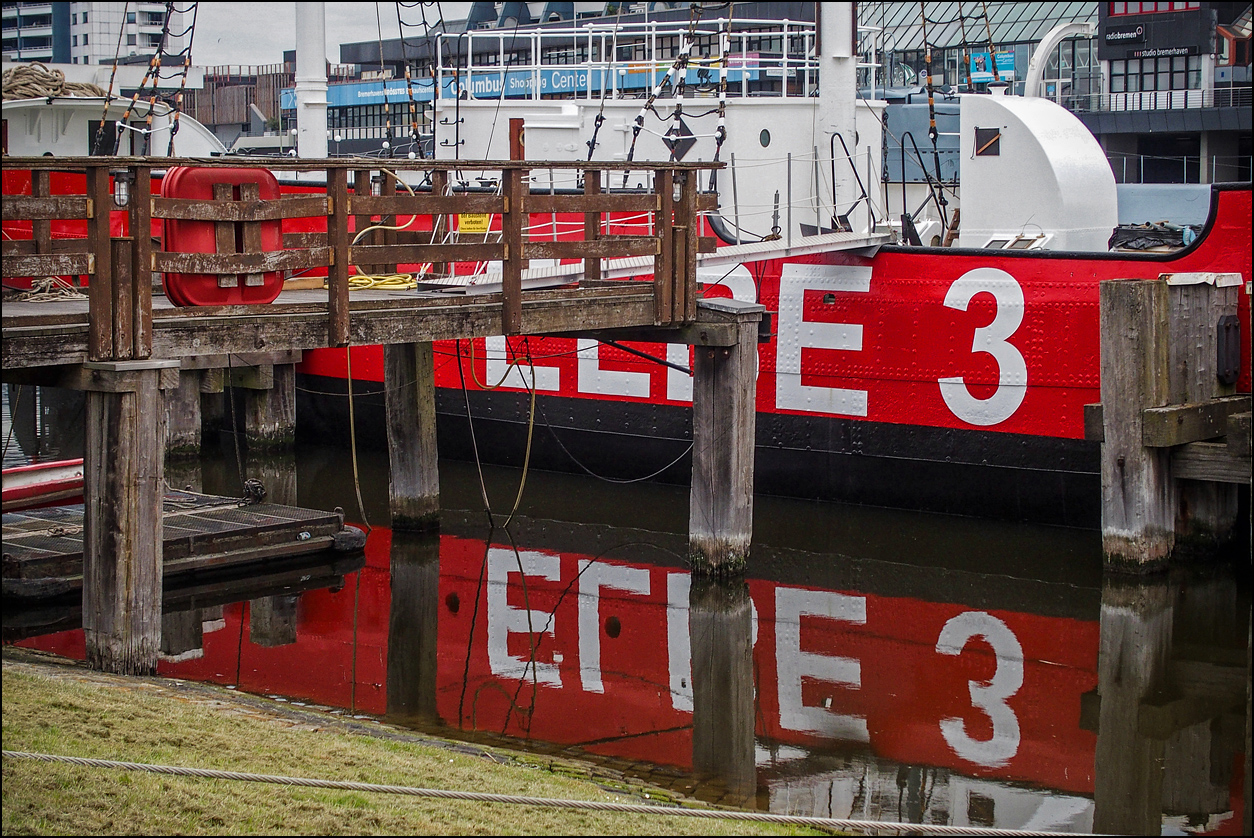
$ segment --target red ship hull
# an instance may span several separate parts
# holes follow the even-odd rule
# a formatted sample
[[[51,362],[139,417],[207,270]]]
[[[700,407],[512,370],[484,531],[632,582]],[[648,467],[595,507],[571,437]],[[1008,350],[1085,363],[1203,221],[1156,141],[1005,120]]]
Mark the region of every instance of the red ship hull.
[[[1099,282],[1117,278],[1155,279],[1167,272],[1239,272],[1247,289],[1238,302],[1242,329],[1250,333],[1251,191],[1245,188],[1214,187],[1210,221],[1192,246],[1171,254],[1020,252],[884,246],[872,257],[836,252],[751,263],[704,287],[704,296],[733,296],[763,303],[772,315],[773,335],[759,347],[757,490],[768,493],[1097,527],[1097,444],[1084,442],[1083,405],[1099,401]],[[479,457],[515,466],[522,462],[529,413],[525,386],[534,378],[548,434],[538,434],[533,466],[627,478],[663,469],[661,479],[687,480],[683,453],[690,436],[691,379],[679,371],[610,347],[567,337],[438,342],[435,368],[442,451],[459,458],[473,455],[464,415],[467,400],[475,417]],[[354,347],[351,365],[359,402],[359,444],[382,444],[382,348]],[[306,390],[342,392],[347,369],[344,350],[314,350],[301,365]],[[302,423],[309,419],[323,439],[347,439],[344,399],[319,399],[302,392]],[[690,348],[629,342],[631,348],[690,367]],[[1250,391],[1250,343],[1243,340],[1239,391]],[[506,357],[520,364],[499,389],[488,390],[508,372]],[[916,491],[904,483],[930,484]]]

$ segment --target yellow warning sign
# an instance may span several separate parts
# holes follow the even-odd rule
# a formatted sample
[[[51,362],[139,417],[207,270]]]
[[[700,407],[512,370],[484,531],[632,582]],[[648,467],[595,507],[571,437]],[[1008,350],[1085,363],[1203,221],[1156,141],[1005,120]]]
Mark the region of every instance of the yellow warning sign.
[[[490,214],[484,213],[478,213],[468,214],[464,213],[458,215],[458,228],[459,232],[474,234],[480,234],[487,233],[490,228]]]

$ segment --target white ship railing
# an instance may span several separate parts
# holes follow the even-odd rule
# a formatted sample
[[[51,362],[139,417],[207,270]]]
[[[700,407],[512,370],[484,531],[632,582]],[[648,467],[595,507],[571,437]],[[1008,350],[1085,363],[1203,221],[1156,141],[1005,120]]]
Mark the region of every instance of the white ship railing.
[[[496,98],[504,88],[506,97],[538,99],[551,94],[570,94],[570,98],[596,99],[649,93],[665,75],[688,38],[689,25],[682,21],[651,23],[593,24],[575,28],[515,30],[473,30],[456,34],[444,34],[437,37],[437,83],[443,97],[455,95],[455,82],[473,98]],[[707,40],[706,54],[695,55],[689,62],[690,71],[707,70],[701,83],[705,95],[716,95],[721,71],[727,73],[729,95],[787,98],[810,95],[817,89],[819,64],[815,56],[815,27],[812,22],[771,19],[732,19],[724,41],[723,32],[730,22],[725,17],[701,21],[693,32],[697,41]],[[779,91],[750,90],[750,80],[782,80]],[[628,75],[648,74],[627,86]],[[685,83],[698,96],[695,83]],[[797,86],[789,92],[790,80]]]

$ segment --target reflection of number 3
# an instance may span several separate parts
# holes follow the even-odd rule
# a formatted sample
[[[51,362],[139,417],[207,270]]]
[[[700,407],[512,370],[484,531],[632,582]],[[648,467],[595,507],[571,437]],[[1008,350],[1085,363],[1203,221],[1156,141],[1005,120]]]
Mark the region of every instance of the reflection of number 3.
[[[1004,622],[984,612],[966,612],[949,620],[941,630],[936,647],[938,653],[958,656],[973,637],[982,637],[990,644],[996,657],[996,668],[989,682],[968,681],[971,704],[985,713],[992,722],[992,738],[986,741],[973,739],[967,732],[965,720],[959,718],[945,718],[940,721],[940,729],[946,741],[958,756],[986,767],[1001,767],[1017,754],[1020,741],[1020,729],[1016,715],[1006,701],[1018,691],[1023,681],[1023,656],[1021,646],[1014,634]]]
[[[1022,402],[1026,393],[1027,375],[1025,360],[1016,347],[1007,342],[1021,324],[1024,312],[1024,300],[1021,287],[1011,275],[999,269],[986,267],[970,270],[952,284],[944,301],[945,306],[965,312],[972,297],[981,292],[992,293],[996,304],[996,314],[990,325],[974,329],[972,352],[987,352],[996,359],[999,370],[998,387],[990,397],[984,400],[973,398],[962,376],[938,379],[941,393],[947,406],[959,419],[974,425],[986,426],[998,424],[1013,415]]]

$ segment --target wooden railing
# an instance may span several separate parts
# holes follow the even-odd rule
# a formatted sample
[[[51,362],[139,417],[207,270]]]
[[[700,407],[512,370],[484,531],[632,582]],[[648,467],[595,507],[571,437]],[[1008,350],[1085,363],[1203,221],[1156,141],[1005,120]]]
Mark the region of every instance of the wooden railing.
[[[139,360],[152,355],[152,271],[220,275],[225,282],[241,275],[247,284],[265,273],[326,270],[328,293],[326,306],[328,346],[345,346],[349,338],[350,264],[372,273],[394,272],[399,264],[431,264],[430,276],[442,275],[453,263],[498,261],[502,264],[501,334],[519,334],[522,317],[522,274],[530,259],[583,259],[583,280],[601,280],[601,259],[652,255],[655,294],[654,325],[692,322],[696,315],[695,265],[698,250],[713,244],[699,237],[698,211],[715,208],[714,195],[698,195],[698,173],[721,164],[502,161],[336,160],[121,158],[3,158],[7,186],[23,171],[31,172],[31,194],[4,194],[3,276],[8,277],[87,276],[90,361]],[[216,186],[211,201],[154,196],[154,170],[177,166],[249,168],[261,166],[275,172],[325,176],[325,183],[311,180],[273,200],[261,200],[255,185],[244,184],[237,200],[231,187]],[[163,251],[160,238],[149,235],[153,222],[167,219],[215,222],[215,253]],[[526,234],[530,213],[582,213],[583,237],[570,240],[534,240]],[[451,217],[470,213],[500,216],[497,241],[441,242]],[[573,170],[583,190],[576,194],[538,194],[529,187],[530,170]],[[601,236],[602,221],[612,213],[651,214],[648,235]],[[302,218],[312,231],[285,233],[281,249],[263,250],[261,224]],[[499,173],[500,192],[467,190],[454,182],[460,170]],[[645,176],[642,189],[612,191],[601,173],[630,171]],[[427,217],[426,229],[374,229],[354,244],[355,232],[372,225],[397,227],[396,218]],[[51,188],[54,173],[85,174],[83,194],[63,194],[72,187]],[[128,236],[112,236],[109,222],[124,214]],[[58,222],[78,223],[86,233],[66,233]],[[31,238],[21,238],[28,220]],[[422,188],[404,185],[422,180]]]

